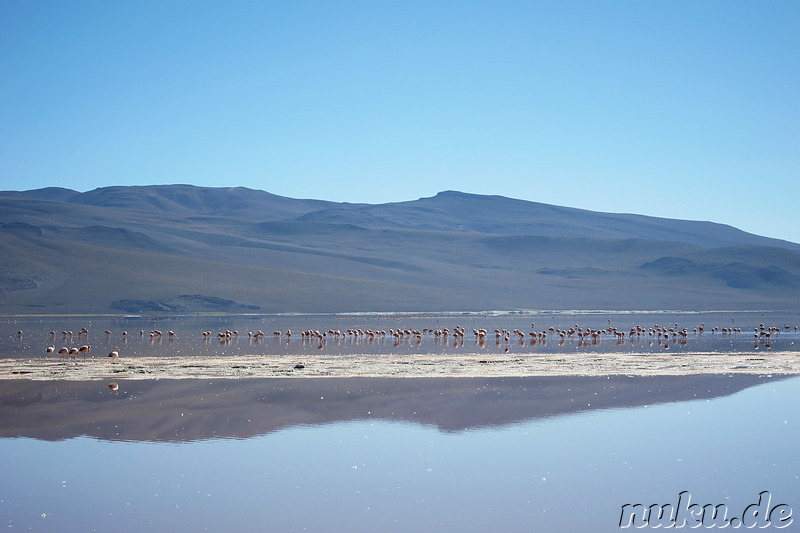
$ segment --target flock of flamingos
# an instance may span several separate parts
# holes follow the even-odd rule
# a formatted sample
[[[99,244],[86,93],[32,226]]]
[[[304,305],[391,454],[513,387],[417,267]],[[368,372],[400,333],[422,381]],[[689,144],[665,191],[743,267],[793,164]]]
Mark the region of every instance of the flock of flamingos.
[[[645,340],[651,345],[667,351],[673,345],[686,345],[690,338],[707,335],[743,336],[742,328],[724,327],[706,327],[704,323],[690,329],[679,325],[644,327],[638,325],[622,330],[612,326],[602,329],[585,328],[577,325],[564,329],[553,327],[537,330],[532,322],[530,331],[525,332],[519,329],[497,329],[473,328],[469,331],[460,325],[449,328],[398,329],[380,330],[367,329],[325,330],[305,330],[295,334],[292,330],[274,331],[270,334],[260,331],[241,333],[237,330],[203,331],[199,336],[204,344],[210,344],[214,338],[221,345],[227,345],[246,335],[250,344],[259,344],[270,338],[274,342],[291,342],[299,337],[301,343],[321,350],[329,343],[371,344],[375,343],[388,344],[398,348],[401,344],[420,345],[427,338],[439,344],[460,347],[467,341],[482,349],[490,342],[507,353],[513,344],[532,346],[554,342],[561,346],[570,343],[579,346],[598,346],[601,342],[610,340],[617,344],[633,343]],[[44,349],[45,353],[73,357],[86,356],[93,350],[89,340],[90,331],[84,327],[75,334],[71,331],[50,332],[51,344]],[[782,332],[798,331],[798,325],[768,326],[762,323],[751,332],[754,349],[771,348],[773,339]],[[148,332],[141,330],[136,334],[141,339],[149,339],[152,344],[161,343],[165,335],[170,343],[175,342],[176,334],[173,330],[165,332],[155,329]],[[107,355],[113,359],[120,357],[120,349],[116,345]],[[106,346],[111,346],[112,331],[104,330]],[[127,331],[120,331],[119,335],[124,346],[130,336]],[[64,345],[58,349],[55,342],[59,337]],[[25,333],[21,330],[16,335],[21,339]]]

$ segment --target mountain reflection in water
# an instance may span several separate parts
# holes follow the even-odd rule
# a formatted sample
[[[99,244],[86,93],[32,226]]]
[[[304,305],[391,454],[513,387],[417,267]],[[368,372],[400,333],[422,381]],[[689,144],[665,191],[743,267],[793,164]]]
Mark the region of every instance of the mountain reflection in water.
[[[756,385],[786,378],[745,375],[701,375],[644,377],[618,376],[586,377],[462,378],[415,378],[403,379],[363,378],[203,380],[164,380],[120,381],[115,391],[105,381],[0,381],[0,437],[25,437],[46,440],[63,440],[85,435],[104,440],[168,442],[185,442],[220,438],[245,439],[292,427],[367,420],[401,421],[437,427],[442,432],[509,425],[520,422],[604,409],[617,409],[672,402],[723,397]]]

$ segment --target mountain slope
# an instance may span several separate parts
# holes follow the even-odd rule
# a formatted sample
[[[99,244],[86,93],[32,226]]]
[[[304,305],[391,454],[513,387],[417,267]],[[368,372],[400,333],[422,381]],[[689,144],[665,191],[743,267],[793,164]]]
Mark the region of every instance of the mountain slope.
[[[800,245],[754,235],[720,224],[592,212],[500,197],[448,192],[414,201],[372,205],[291,199],[245,188],[212,189],[185,185],[138,187],[108,187],[85,193],[60,189],[0,193],[0,309],[5,313],[46,312],[68,313],[186,311],[310,312],[524,308],[643,309],[794,309],[800,307]]]
[[[629,238],[682,242],[704,246],[728,246],[740,244],[757,244],[788,247],[800,250],[800,245],[753,235],[723,224],[666,219],[639,215],[602,213],[513,199],[500,196],[484,196],[445,190],[433,197],[407,202],[362,206],[338,206],[311,212],[298,219],[304,221],[346,223],[374,227],[399,227],[453,231],[473,231],[478,233],[622,239]]]

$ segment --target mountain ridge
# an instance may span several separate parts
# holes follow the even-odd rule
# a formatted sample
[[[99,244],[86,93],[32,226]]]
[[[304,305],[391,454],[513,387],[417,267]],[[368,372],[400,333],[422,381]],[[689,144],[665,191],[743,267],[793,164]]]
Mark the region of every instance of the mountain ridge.
[[[301,222],[327,221],[332,212],[342,221],[348,213],[368,213],[379,211],[413,209],[415,215],[420,209],[443,212],[449,209],[476,207],[476,203],[501,202],[504,216],[511,210],[518,216],[520,208],[528,217],[534,209],[536,215],[558,213],[561,220],[569,215],[591,217],[597,221],[630,222],[653,224],[668,222],[676,228],[704,226],[715,231],[734,234],[740,239],[746,235],[761,242],[767,238],[772,245],[800,248],[798,243],[747,233],[733,226],[709,221],[674,219],[631,213],[608,213],[579,208],[560,206],[499,195],[482,195],[452,190],[442,191],[433,196],[410,200],[377,204],[351,203],[311,199],[298,199],[276,195],[262,190],[243,187],[202,187],[186,184],[101,187],[85,192],[56,187],[22,191],[0,191],[0,196],[16,196],[64,202],[74,204],[148,211],[155,209],[186,214],[231,216],[230,210],[241,216],[255,216],[236,202],[245,197],[256,198],[260,204],[287,206],[262,217],[271,219],[294,217]],[[530,227],[512,232],[523,234],[539,234],[543,231],[551,232],[560,227],[549,221],[537,223],[542,227]],[[492,226],[488,221],[485,226],[479,226],[476,231],[485,233],[508,232],[508,224]],[[385,221],[388,225],[415,227],[406,217],[396,215]],[[431,228],[451,230],[459,228],[455,226]],[[730,243],[739,242],[735,237],[727,237]],[[228,205],[227,209],[221,209],[221,205]]]

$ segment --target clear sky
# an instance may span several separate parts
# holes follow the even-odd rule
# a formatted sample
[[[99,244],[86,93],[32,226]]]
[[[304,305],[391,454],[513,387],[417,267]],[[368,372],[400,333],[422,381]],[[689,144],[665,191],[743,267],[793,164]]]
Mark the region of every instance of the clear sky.
[[[800,242],[800,2],[793,0],[532,1],[414,0],[391,1],[143,0],[3,0],[0,4],[0,189],[24,190],[56,185],[84,191],[103,186],[184,183],[206,186],[244,186],[292,197],[375,203],[416,199],[448,189],[505,196],[593,210],[722,222],[758,234]]]

